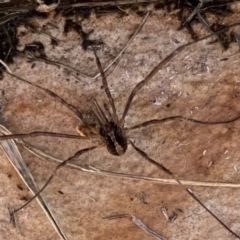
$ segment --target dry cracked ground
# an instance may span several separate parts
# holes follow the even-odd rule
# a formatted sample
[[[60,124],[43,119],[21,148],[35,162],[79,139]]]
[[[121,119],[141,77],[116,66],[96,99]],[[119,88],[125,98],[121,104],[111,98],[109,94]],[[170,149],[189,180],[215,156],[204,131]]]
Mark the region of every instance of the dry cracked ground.
[[[87,173],[63,167],[42,195],[68,239],[97,240],[111,239],[118,240],[155,239],[147,234],[132,221],[132,216],[139,218],[151,229],[168,239],[183,240],[196,239],[237,239],[223,227],[179,186],[162,184],[142,180]],[[237,43],[233,43],[228,50],[224,51],[219,43],[212,38],[190,46],[176,56],[161,70],[152,79],[136,96],[126,118],[125,125],[129,127],[148,120],[179,115],[204,121],[225,121],[240,115],[240,79],[239,60]],[[151,157],[168,168],[180,179],[188,180],[239,183],[240,159],[240,120],[228,124],[212,125],[204,125],[182,120],[174,120],[168,122],[129,131],[128,136],[134,143]],[[73,30],[64,33],[65,18],[60,15],[56,16],[50,14],[47,19],[36,18],[30,23],[42,31],[34,32],[25,26],[18,27],[19,44],[18,49],[23,49],[26,44],[39,40],[44,46],[46,55],[49,59],[67,64],[87,76],[78,75],[71,70],[41,61],[29,61],[24,57],[15,57],[14,64],[8,64],[13,73],[54,92],[88,116],[90,100],[95,97],[101,105],[108,102],[100,78],[92,79],[98,72],[93,51],[89,49],[84,51],[81,45],[82,38]],[[186,30],[178,31],[179,21],[160,10],[151,13],[143,27],[123,54],[115,70],[111,69],[107,74],[110,91],[115,101],[118,115],[121,116],[128,97],[135,85],[139,82],[165,57],[178,47],[193,40]],[[81,123],[70,110],[41,90],[5,74],[0,86],[4,93],[1,98],[2,114],[5,126],[15,133],[37,131],[48,131],[75,134],[75,127]],[[3,153],[1,151],[0,172],[0,231],[1,239],[60,239],[36,201],[34,201],[16,214],[16,228],[10,221],[8,207],[17,208],[32,196]],[[124,47],[143,17],[133,13],[123,17],[113,13],[97,18],[94,13],[80,24],[86,33],[94,29],[89,38],[99,40],[103,43],[97,47],[97,54],[105,68]],[[89,165],[106,171],[159,178],[169,178],[169,176],[146,161],[129,145],[126,154],[120,157],[114,157],[102,146],[82,156],[74,162],[84,167]],[[206,206],[233,230],[240,234],[240,205],[239,201],[240,189],[234,188],[190,186],[191,188]],[[61,159],[66,159],[78,150],[92,145],[91,141],[44,137],[38,137],[25,140],[41,150]],[[19,145],[22,154],[38,185],[42,186],[55,167],[54,163],[37,158]],[[161,211],[162,207],[166,208],[169,215],[177,214],[177,218],[172,222],[167,221]],[[235,17],[224,18],[225,24],[231,24],[240,17],[237,12]],[[200,24],[196,30],[201,37],[209,34]],[[51,39],[43,31],[58,40],[58,46],[51,45]],[[125,215],[121,218],[110,218],[117,215]],[[235,27],[234,31],[239,32],[240,28]],[[229,57],[225,62],[220,60]]]

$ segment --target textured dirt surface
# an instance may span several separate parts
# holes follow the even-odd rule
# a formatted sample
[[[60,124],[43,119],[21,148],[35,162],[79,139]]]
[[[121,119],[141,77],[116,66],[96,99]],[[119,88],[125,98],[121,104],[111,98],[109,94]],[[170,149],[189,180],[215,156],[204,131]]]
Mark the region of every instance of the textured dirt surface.
[[[131,215],[138,217],[152,229],[169,239],[181,240],[208,239],[236,239],[178,186],[161,185],[142,181],[94,175],[67,168],[64,168],[42,194],[69,239],[98,240],[108,239],[121,240],[153,239],[131,221]],[[206,121],[221,121],[233,118],[240,114],[240,83],[239,56],[232,57],[227,61],[219,61],[222,58],[238,52],[238,44],[233,44],[228,51],[223,52],[220,44],[212,41],[205,41],[190,47],[174,58],[166,67],[153,77],[152,81],[138,93],[126,118],[126,126],[131,126],[147,120],[176,115],[180,115]],[[175,173],[180,179],[211,181],[239,182],[239,170],[240,122],[220,125],[202,125],[178,120],[132,131],[128,134],[141,149]],[[150,16],[143,28],[126,51],[117,69],[108,81],[112,93],[116,103],[117,111],[120,117],[132,88],[148,74],[157,63],[177,47],[192,40],[186,31],[177,31],[178,22],[159,10]],[[68,109],[39,89],[5,75],[0,87],[6,93],[1,99],[2,112],[6,126],[15,133],[35,131],[50,131],[75,134],[75,126],[81,123]],[[7,206],[17,207],[22,205],[31,195],[6,158],[1,153],[0,170],[0,231],[1,239],[60,239],[57,235],[41,209],[35,201],[17,214],[17,229],[10,222]],[[41,62],[31,63],[24,58],[16,57],[14,65],[10,65],[11,70],[16,74],[43,87],[48,88],[85,113],[88,111],[88,101],[95,96],[101,104],[107,102],[100,78],[93,80],[79,76],[80,82],[71,76],[72,73],[61,68]],[[46,20],[36,19],[34,23],[59,40],[59,46],[52,47],[48,36],[38,33],[33,33],[23,26],[19,29],[20,42],[19,50],[27,43],[40,40],[44,45],[46,55],[51,59],[69,64],[86,74],[94,76],[98,71],[92,50],[84,52],[81,47],[81,39],[75,32],[63,33],[64,18],[58,17],[50,17]],[[105,67],[122,49],[143,17],[133,14],[123,17],[113,14],[97,18],[93,15],[82,22],[82,26],[86,32],[94,29],[91,39],[101,39],[104,43],[98,51],[99,58]],[[103,146],[82,156],[76,163],[89,165],[111,171],[157,177],[168,177],[142,158],[129,146],[127,153],[121,157],[111,156]],[[240,211],[239,199],[240,189],[191,187],[203,203],[207,206],[233,230],[239,233]],[[66,159],[80,149],[91,145],[91,141],[85,141],[39,137],[28,140],[35,146],[62,159]],[[21,148],[23,155],[37,183],[42,186],[54,168],[54,164],[37,158]],[[173,223],[167,222],[161,211],[161,207],[166,207],[170,216],[175,211],[179,215]],[[104,218],[119,214],[127,214],[128,217],[111,220]],[[200,26],[197,31],[203,35],[209,34]],[[240,17],[236,13],[236,18],[229,19],[228,24]]]

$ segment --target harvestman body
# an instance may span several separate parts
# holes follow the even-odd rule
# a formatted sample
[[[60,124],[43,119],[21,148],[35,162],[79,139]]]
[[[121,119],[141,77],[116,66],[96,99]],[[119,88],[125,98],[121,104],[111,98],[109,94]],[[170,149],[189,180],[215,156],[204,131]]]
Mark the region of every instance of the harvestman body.
[[[148,74],[146,78],[137,84],[132,91],[126,104],[122,117],[118,119],[114,102],[109,89],[107,81],[99,60],[94,49],[93,49],[98,67],[102,77],[102,81],[104,89],[109,101],[110,106],[110,110],[106,109],[107,114],[105,114],[103,110],[94,98],[90,104],[96,120],[96,125],[89,125],[84,118],[81,112],[78,111],[75,107],[68,103],[53,92],[49,90],[34,84],[18,76],[8,73],[12,76],[24,82],[32,85],[42,90],[59,101],[74,113],[81,120],[84,125],[76,128],[80,135],[72,135],[49,132],[33,132],[26,134],[16,134],[0,136],[0,140],[41,136],[47,136],[80,139],[91,139],[98,138],[106,147],[109,153],[116,156],[122,156],[126,151],[129,143],[144,159],[153,164],[176,180],[181,188],[182,188],[219,222],[224,227],[235,236],[240,239],[240,237],[227,226],[213,213],[205,206],[189,188],[184,187],[180,181],[176,178],[172,172],[165,167],[148,156],[144,151],[139,148],[127,137],[126,132],[135,129],[176,119],[181,119],[201,124],[220,124],[229,123],[238,120],[240,116],[228,121],[216,122],[205,122],[187,118],[180,116],[173,116],[168,118],[158,119],[154,119],[128,128],[124,127],[124,121],[133,99],[139,90],[147,84],[157,72],[161,69],[176,55],[190,45],[214,35],[215,33],[196,41],[186,44],[179,47],[164,59]],[[72,160],[87,152],[99,147],[97,145],[83,149],[81,149],[72,156],[64,161],[55,168],[54,172],[36,195],[21,207],[13,212],[17,212],[28,204],[43,191],[53,178],[57,170]],[[229,26],[232,27],[240,24],[239,23]],[[222,32],[227,29],[223,29],[218,32]]]

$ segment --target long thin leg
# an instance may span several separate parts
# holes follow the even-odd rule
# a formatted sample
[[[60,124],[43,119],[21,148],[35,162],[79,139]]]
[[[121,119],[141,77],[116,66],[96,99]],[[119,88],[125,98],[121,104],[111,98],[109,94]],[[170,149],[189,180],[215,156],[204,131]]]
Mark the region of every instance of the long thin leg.
[[[110,92],[106,77],[101,64],[99,59],[93,46],[93,50],[95,55],[97,65],[102,77],[102,81],[104,89],[110,103],[112,110],[113,115],[111,116],[113,116],[113,120],[114,122],[118,122],[117,119],[116,109],[113,98]]]
[[[100,125],[101,126],[107,124],[108,120],[108,119],[101,108],[96,100],[97,99],[93,99],[91,102],[91,108],[96,119]],[[110,115],[111,117],[111,114]]]
[[[101,63],[98,57],[94,48],[93,49],[96,59],[97,65],[99,69],[100,73],[102,77],[103,86],[106,94],[109,100],[113,113],[113,120],[116,122],[118,122],[117,113],[116,115],[116,110],[115,106],[114,101],[109,90],[109,89],[106,77],[103,69],[101,65]],[[149,11],[144,18],[138,29],[136,31],[134,35],[132,36],[130,41],[134,40],[133,39],[133,36],[139,32],[142,27],[148,17],[150,13]]]
[[[71,161],[76,158],[83,154],[96,148],[96,146],[94,146],[92,147],[86,148],[78,151],[72,156],[67,159],[61,163],[57,165],[52,174],[48,179],[41,189],[29,200],[23,205],[19,208],[13,211],[12,214],[13,214],[19,211],[29,204],[32,201],[45,189],[52,180],[56,173],[60,168],[64,166]]]
[[[56,137],[64,138],[77,139],[87,139],[87,137],[76,135],[72,135],[59,133],[51,132],[47,132],[35,131],[37,132],[33,132],[27,133],[19,134],[1,135],[0,138],[0,142],[1,140],[16,139],[21,139],[31,137],[45,136]]]
[[[238,235],[234,232],[223,222],[209,209],[200,201],[198,197],[194,194],[190,188],[186,188],[175,176],[172,172],[161,164],[157,162],[148,156],[144,151],[139,148],[130,140],[129,141],[132,146],[143,158],[163,171],[176,180],[176,181],[180,186],[183,189],[199,204],[209,213],[210,213],[212,217],[213,217],[226,229],[236,237],[240,240],[240,236]]]
[[[61,103],[75,114],[79,120],[80,119],[86,126],[89,126],[87,122],[85,120],[81,112],[77,110],[74,106],[68,103],[63,99],[53,92],[47,89],[37,85],[23,78],[5,71],[5,73],[11,75],[11,76],[16,78],[21,81],[29,84],[35,86],[35,87],[40,89],[47,93],[49,95],[54,98]]]
[[[215,35],[223,32],[235,26],[240,25],[240,22],[238,22],[222,29],[207,36],[201,38],[195,41],[180,46],[170,54],[161,61],[146,77],[146,78],[137,84],[132,91],[127,101],[122,117],[120,121],[120,126],[123,127],[125,118],[128,112],[133,99],[139,90],[141,90],[152,78],[156,73],[160,70],[170,61],[179,53],[189,46],[201,41],[202,41]]]
[[[162,123],[178,119],[180,119],[196,123],[201,124],[207,125],[211,125],[224,124],[231,123],[239,119],[240,119],[240,116],[237,117],[230,120],[223,121],[219,121],[207,122],[194,119],[190,118],[188,118],[181,116],[171,116],[171,117],[160,119],[154,119],[138,124],[131,127],[125,128],[123,129],[127,130],[131,130],[139,128],[148,126],[150,125]]]

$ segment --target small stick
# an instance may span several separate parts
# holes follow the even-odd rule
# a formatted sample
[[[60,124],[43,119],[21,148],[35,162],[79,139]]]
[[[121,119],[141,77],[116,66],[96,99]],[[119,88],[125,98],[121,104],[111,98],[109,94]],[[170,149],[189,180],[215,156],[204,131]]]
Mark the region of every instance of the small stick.
[[[12,72],[6,63],[0,59],[0,63],[5,67],[8,72],[12,74]]]
[[[112,220],[119,219],[120,218],[124,218],[128,217],[128,214],[114,214],[116,215],[112,215],[104,217],[103,218],[103,219]]]
[[[106,176],[110,176],[129,179],[134,179],[161,184],[178,185],[178,183],[173,179],[168,179],[152,177],[123,173],[109,171],[93,167],[94,166],[85,166],[85,167],[77,165],[73,163],[69,163],[65,166],[80,170],[80,171]],[[238,183],[215,182],[199,181],[189,180],[185,180],[179,179],[182,184],[182,185],[193,186],[216,187],[229,188],[240,188],[240,184]],[[41,159],[50,161],[55,163],[59,163],[63,162],[63,160],[46,153],[31,145],[19,139],[15,140],[22,145],[23,145],[23,147],[33,154]],[[4,129],[8,131],[3,125],[0,125],[0,129]],[[5,134],[9,134],[11,132],[4,132]]]
[[[178,215],[174,212],[176,211],[174,211],[172,216],[169,216],[167,212],[167,209],[164,207],[162,207],[161,210],[162,213],[168,222],[172,222],[176,220],[177,216]]]
[[[167,240],[167,238],[163,237],[163,236],[156,232],[151,229],[138,218],[137,217],[132,215],[132,221],[143,230],[149,235],[156,238],[156,239],[161,240]]]

